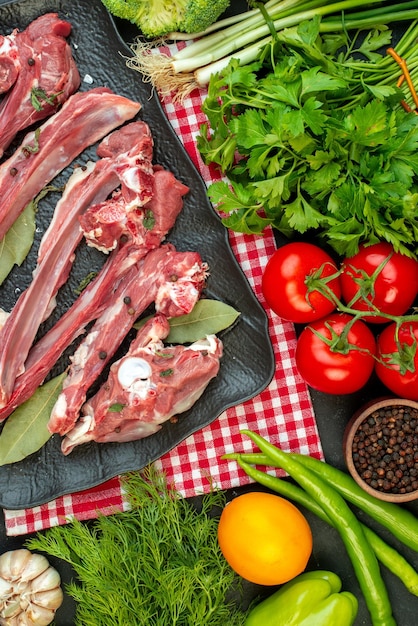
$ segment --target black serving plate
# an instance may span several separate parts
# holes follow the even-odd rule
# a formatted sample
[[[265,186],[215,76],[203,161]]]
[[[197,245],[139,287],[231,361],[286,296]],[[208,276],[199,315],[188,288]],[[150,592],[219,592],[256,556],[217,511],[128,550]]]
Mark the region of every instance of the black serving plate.
[[[133,443],[87,444],[77,448],[66,458],[60,451],[60,437],[54,435],[41,450],[20,462],[0,467],[0,507],[16,509],[38,505],[63,494],[92,487],[116,475],[141,468],[164,454],[194,432],[209,424],[228,407],[242,402],[259,393],[270,381],[274,371],[274,357],[268,333],[266,314],[255,297],[230,248],[226,231],[207,198],[205,185],[166,118],[158,99],[136,73],[126,67],[125,56],[130,54],[100,0],[23,0],[0,5],[0,31],[6,34],[16,27],[23,29],[37,16],[52,11],[69,20],[73,27],[70,41],[81,77],[90,76],[93,80],[92,86],[107,86],[120,94],[142,103],[141,118],[147,122],[152,130],[155,143],[155,162],[164,166],[190,187],[181,215],[168,238],[179,250],[197,250],[208,264],[210,272],[205,295],[231,305],[241,313],[237,323],[220,335],[225,344],[220,373],[193,408],[181,416],[177,423],[166,423],[157,434]],[[60,314],[74,297],[74,291],[86,275],[104,262],[104,256],[81,244],[69,283],[60,291],[58,306],[45,328]],[[17,292],[29,283],[36,256],[38,239],[22,268],[15,268],[0,290],[1,306],[8,311],[14,304]],[[43,231],[49,222],[56,199],[44,201],[38,213],[38,230]],[[76,162],[95,157],[95,148],[90,148]],[[69,168],[54,181],[61,185],[69,176]],[[68,355],[62,358],[55,371],[63,370],[68,363]],[[80,89],[86,91],[91,84],[83,81]]]

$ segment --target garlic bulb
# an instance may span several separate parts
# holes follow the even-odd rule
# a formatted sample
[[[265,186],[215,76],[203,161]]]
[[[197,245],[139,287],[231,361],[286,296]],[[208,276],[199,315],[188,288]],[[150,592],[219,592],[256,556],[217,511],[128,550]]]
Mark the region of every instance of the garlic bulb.
[[[63,601],[63,593],[60,585],[61,581],[58,572],[51,566],[45,557],[25,549],[21,549],[3,553],[0,557],[0,626],[47,626],[53,621],[56,611]]]

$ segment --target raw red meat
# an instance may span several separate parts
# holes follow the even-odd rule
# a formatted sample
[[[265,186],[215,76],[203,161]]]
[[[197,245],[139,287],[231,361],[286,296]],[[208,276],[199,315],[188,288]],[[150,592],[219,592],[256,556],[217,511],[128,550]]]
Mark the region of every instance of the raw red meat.
[[[11,143],[18,132],[53,114],[80,86],[80,77],[69,45],[66,39],[71,31],[71,25],[58,17],[57,13],[48,13],[35,20],[22,32],[15,31],[10,35],[2,38],[0,42],[0,91],[7,92],[0,104],[0,158]],[[6,49],[6,54],[2,53]]]
[[[141,108],[140,104],[118,95],[106,88],[100,87],[84,92],[79,92],[71,96],[59,111],[42,124],[38,130],[27,134],[20,147],[11,157],[0,165],[0,240],[4,237],[7,231],[30,201],[60,172],[67,166],[87,147],[101,139],[111,131],[134,117]]]
[[[190,312],[199,298],[204,285],[207,267],[196,252],[179,252],[169,243],[151,251],[126,274],[103,312],[71,358],[71,365],[63,385],[63,390],[52,412],[48,427],[51,432],[57,432],[63,435],[74,426],[89,389],[111,359],[138,317],[154,302],[157,311],[163,313],[168,317],[174,317]]]
[[[114,249],[122,236],[127,236],[138,245],[150,249],[158,245],[174,223],[172,219],[173,213],[178,214],[183,206],[183,196],[188,192],[188,187],[176,179],[172,173],[155,165],[149,173],[145,170],[146,180],[141,182],[140,178],[145,171],[141,168],[136,168],[139,175],[137,181],[131,173],[128,180],[131,188],[125,183],[126,179],[122,180],[122,189],[115,194],[111,200],[92,206],[80,217],[80,221],[84,236],[88,244],[105,252]],[[143,205],[141,200],[135,202],[132,193],[132,186],[138,190],[142,199],[146,196],[147,200]],[[121,176],[121,167],[117,172]],[[147,192],[141,191],[145,188]]]
[[[32,348],[25,363],[25,370],[17,379],[10,399],[0,411],[0,421],[5,420],[15,408],[30,397],[45,378],[65,349],[83,332],[86,325],[100,315],[111,300],[123,275],[150,250],[158,246],[173,225],[183,205],[182,197],[187,192],[188,188],[162,169],[157,168],[155,172],[156,182],[154,186],[154,197],[143,209],[152,212],[153,226],[145,230],[142,245],[139,245],[139,236],[135,237],[132,244],[132,236],[125,238],[123,243],[111,253],[107,262],[94,280],[90,282],[72,306],[61,318]],[[40,250],[40,263],[44,259],[51,241],[59,237],[72,202],[76,203],[76,198],[60,205],[63,210],[56,211],[50,227],[45,234]],[[139,143],[144,122],[134,122],[111,134],[113,138],[121,140],[125,134],[125,143],[132,140],[129,136],[136,127],[135,136]],[[99,190],[103,180],[97,179]],[[114,159],[103,159],[107,161],[114,163]],[[89,193],[89,185],[83,192]],[[100,149],[101,143],[97,152],[103,153]],[[95,183],[90,179],[90,185]]]
[[[183,346],[165,346],[162,341],[169,334],[169,325],[164,315],[156,315],[139,331],[127,354],[111,366],[109,377],[98,393],[83,406],[83,414],[72,430],[63,438],[62,451],[66,456],[77,446],[93,440],[100,443],[133,441],[152,435],[161,429],[161,424],[173,416],[184,412],[194,405],[204,391],[211,380],[218,374],[222,352],[222,343],[216,336],[212,335],[187,347]]]
[[[131,163],[133,153],[137,152],[136,137],[131,133],[125,141],[120,141],[122,153],[112,158],[103,158],[95,163],[89,163],[85,169],[77,168],[67,184],[64,192],[56,208],[56,215],[44,236],[40,248],[37,265],[30,285],[21,295],[0,332],[0,379],[1,387],[0,396],[3,407],[7,405],[12,395],[16,377],[22,373],[24,364],[41,323],[50,313],[53,307],[53,300],[58,290],[67,279],[71,268],[75,249],[83,236],[77,219],[81,212],[93,203],[104,200],[119,184],[118,170],[122,167],[125,160]],[[123,128],[113,132],[123,138],[125,132]],[[132,123],[137,129],[143,126],[143,122]],[[139,140],[139,147],[143,144]]]

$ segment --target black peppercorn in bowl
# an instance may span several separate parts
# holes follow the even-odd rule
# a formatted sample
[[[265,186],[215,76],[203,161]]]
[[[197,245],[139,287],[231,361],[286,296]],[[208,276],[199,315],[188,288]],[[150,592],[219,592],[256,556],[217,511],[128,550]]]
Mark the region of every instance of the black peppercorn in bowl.
[[[367,492],[382,500],[400,503],[418,499],[418,402],[405,399],[385,397],[369,402],[357,411],[346,426],[343,442],[345,462],[348,470],[356,482]]]

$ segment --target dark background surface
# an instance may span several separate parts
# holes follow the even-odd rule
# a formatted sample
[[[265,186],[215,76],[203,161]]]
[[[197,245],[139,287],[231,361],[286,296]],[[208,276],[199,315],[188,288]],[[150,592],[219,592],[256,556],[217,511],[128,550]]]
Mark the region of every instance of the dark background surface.
[[[337,467],[344,469],[342,446],[343,433],[348,420],[361,405],[372,398],[387,395],[387,391],[373,378],[361,392],[348,396],[335,397],[315,392],[311,394],[326,461]],[[314,549],[308,568],[313,569],[321,568],[332,570],[341,576],[344,589],[352,591],[359,600],[359,613],[354,626],[371,626],[371,620],[357,583],[355,575],[340,538],[335,531],[306,511],[303,511],[311,526],[314,538]],[[417,626],[418,598],[410,594],[396,578],[383,568],[383,575],[387,584],[395,618],[399,626]],[[74,605],[71,599],[67,597],[57,613],[56,622],[57,626],[71,626],[74,622]],[[21,547],[26,537],[11,538],[5,535],[3,514],[0,513],[0,553]],[[417,570],[418,567],[418,555],[397,542],[380,528],[371,523],[385,539],[401,552]],[[248,602],[258,594],[265,595],[273,591],[245,583],[246,598]],[[72,575],[71,569],[66,564],[49,559],[61,574],[64,583],[70,580]],[[117,25],[127,42],[131,41],[136,31],[129,25],[118,21]],[[249,490],[264,490],[259,485],[252,485],[247,487],[232,490],[227,493],[229,499]],[[418,502],[406,506],[418,514]],[[369,522],[364,515],[356,511],[362,520]],[[199,505],[199,498],[193,498],[193,504]],[[5,0],[0,0],[0,4],[6,4]],[[235,2],[234,9],[241,3]],[[86,1],[86,9],[90,2]],[[279,245],[283,242],[278,238]]]

